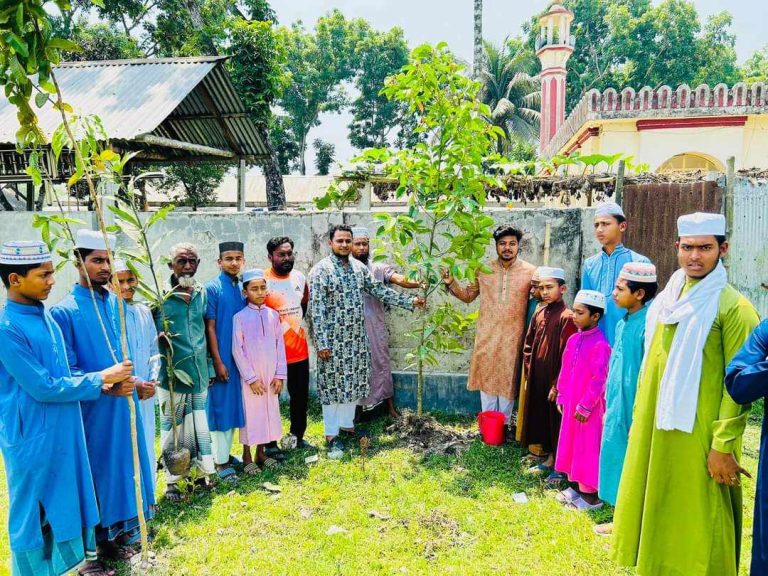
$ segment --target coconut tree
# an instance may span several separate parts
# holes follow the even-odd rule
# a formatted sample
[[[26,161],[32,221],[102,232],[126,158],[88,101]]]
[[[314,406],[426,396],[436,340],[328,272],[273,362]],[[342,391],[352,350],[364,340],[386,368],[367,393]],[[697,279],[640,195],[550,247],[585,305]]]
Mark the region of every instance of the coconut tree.
[[[530,141],[536,138],[539,130],[540,112],[540,83],[535,74],[536,66],[535,54],[520,40],[507,40],[500,47],[488,42],[484,42],[484,56],[479,80],[482,84],[480,98],[492,111],[488,121],[502,129],[504,136],[498,139],[497,148],[498,153],[507,153],[516,139]]]

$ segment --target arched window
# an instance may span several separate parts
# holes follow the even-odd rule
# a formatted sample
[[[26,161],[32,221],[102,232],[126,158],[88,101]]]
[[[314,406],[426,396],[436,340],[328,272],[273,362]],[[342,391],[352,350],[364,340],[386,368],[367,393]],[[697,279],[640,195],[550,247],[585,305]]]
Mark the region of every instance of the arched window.
[[[690,153],[684,153],[676,155],[664,162],[657,170],[658,173],[665,173],[683,171],[700,170],[708,172],[712,171],[717,172],[725,172],[725,168],[723,164],[716,159],[706,154],[692,152]]]

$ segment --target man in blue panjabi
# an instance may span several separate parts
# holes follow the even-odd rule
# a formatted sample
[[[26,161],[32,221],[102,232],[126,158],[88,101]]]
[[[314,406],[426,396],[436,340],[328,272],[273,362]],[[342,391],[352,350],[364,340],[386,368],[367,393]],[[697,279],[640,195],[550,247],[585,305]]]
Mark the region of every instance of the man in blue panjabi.
[[[0,278],[7,291],[7,301],[0,314],[0,404],[0,446],[5,466],[10,504],[8,529],[11,553],[11,575],[16,576],[60,575],[82,566],[81,572],[96,576],[108,576],[114,573],[96,561],[96,543],[94,530],[99,518],[81,413],[80,402],[95,401],[104,395],[130,396],[133,391],[132,363],[115,364],[103,370],[86,374],[70,372],[65,343],[57,324],[43,306],[54,284],[54,269],[48,249],[42,242],[9,242],[0,247]]]
[[[135,544],[139,541],[139,526],[135,495],[129,406],[126,399],[103,395],[96,400],[81,403],[88,450],[99,507],[100,520],[96,533],[100,557],[124,560],[136,554]],[[120,332],[117,297],[106,289],[111,276],[107,247],[101,233],[88,230],[78,230],[75,251],[80,279],[70,294],[50,310],[63,333],[71,369],[75,371],[99,371],[121,360]],[[154,387],[145,388],[144,383],[139,382],[132,397],[136,410],[140,471],[145,518],[149,519],[153,513],[154,499],[153,475],[148,458],[138,398],[154,394]],[[115,243],[112,235],[110,243]]]
[[[609,342],[613,347],[616,327],[619,320],[626,314],[611,297],[622,267],[629,262],[651,262],[648,258],[625,247],[622,242],[627,226],[626,218],[622,209],[617,203],[607,202],[598,205],[595,212],[594,223],[595,235],[602,248],[599,253],[587,259],[582,266],[581,290],[597,290],[605,295],[608,303],[605,314],[601,319],[599,325]]]

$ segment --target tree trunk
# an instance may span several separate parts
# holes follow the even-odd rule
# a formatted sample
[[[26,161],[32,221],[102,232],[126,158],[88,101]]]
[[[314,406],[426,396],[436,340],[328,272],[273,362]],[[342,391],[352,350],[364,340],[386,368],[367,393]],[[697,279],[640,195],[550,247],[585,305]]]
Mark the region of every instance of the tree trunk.
[[[267,207],[269,211],[285,210],[286,206],[286,197],[283,179],[274,148],[271,142],[270,136],[266,126],[261,124],[257,126],[258,133],[268,150],[270,157],[263,162],[262,167],[266,183],[266,191]]]
[[[306,165],[305,161],[306,145],[307,133],[304,133],[301,137],[299,143],[299,166],[300,174],[306,176]]]
[[[474,0],[474,51],[473,74],[473,79],[477,80],[480,76],[482,68],[483,56],[482,17],[483,15],[483,4],[482,0]]]

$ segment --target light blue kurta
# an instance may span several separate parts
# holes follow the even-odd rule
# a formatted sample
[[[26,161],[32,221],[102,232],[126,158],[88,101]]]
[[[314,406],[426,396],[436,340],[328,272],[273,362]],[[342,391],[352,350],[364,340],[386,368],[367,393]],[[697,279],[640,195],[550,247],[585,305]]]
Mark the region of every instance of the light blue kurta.
[[[126,398],[102,395],[98,399],[81,403],[89,458],[94,465],[92,470],[99,506],[101,528],[108,528],[115,524],[133,520],[137,515],[133,478],[134,473],[132,453],[129,409]],[[61,329],[66,344],[70,367],[74,371],[97,372],[114,365],[113,353],[118,360],[122,359],[120,344],[117,301],[114,295],[103,290],[95,291],[96,306],[103,321],[106,337],[100,323],[88,288],[76,284],[71,293],[51,309],[51,313]],[[137,432],[145,514],[146,519],[151,516],[149,509],[154,503],[153,475],[148,460],[137,392],[132,397],[137,412]]]
[[[131,357],[134,364],[134,375],[142,381],[157,381],[159,376],[160,362],[157,333],[154,320],[151,312],[148,307],[141,303],[134,302],[127,304],[125,309],[128,341]],[[144,431],[147,455],[152,468],[156,462],[155,451],[155,434],[156,426],[155,407],[157,403],[157,394],[151,398],[140,401],[142,423]]]
[[[214,320],[219,356],[229,372],[228,382],[221,382],[215,379],[209,385],[206,409],[210,431],[227,431],[244,426],[245,422],[240,377],[237,366],[232,355],[233,316],[245,307],[245,301],[240,283],[221,271],[217,277],[206,284],[207,298],[207,307],[204,320]]]
[[[605,395],[606,409],[600,456],[599,486],[598,490],[600,498],[609,503],[615,505],[628,442],[629,430],[631,425],[640,369],[644,354],[645,325],[648,307],[644,307],[620,320],[616,328],[615,341],[611,356]]]
[[[81,538],[84,528],[93,528],[99,520],[79,401],[93,401],[101,396],[102,379],[99,374],[71,375],[61,332],[42,304],[26,305],[8,301],[0,316],[0,443],[8,482],[10,547],[14,554],[42,549],[44,545],[41,522],[40,505],[53,534],[53,542],[58,544]]]
[[[607,299],[607,307],[605,315],[601,319],[599,325],[612,347],[614,343],[616,326],[626,312],[616,304],[612,297],[612,293],[619,275],[624,264],[631,262],[651,262],[648,258],[633,251],[619,244],[609,257],[602,249],[598,254],[587,259],[582,267],[581,290],[595,290],[604,294]]]

